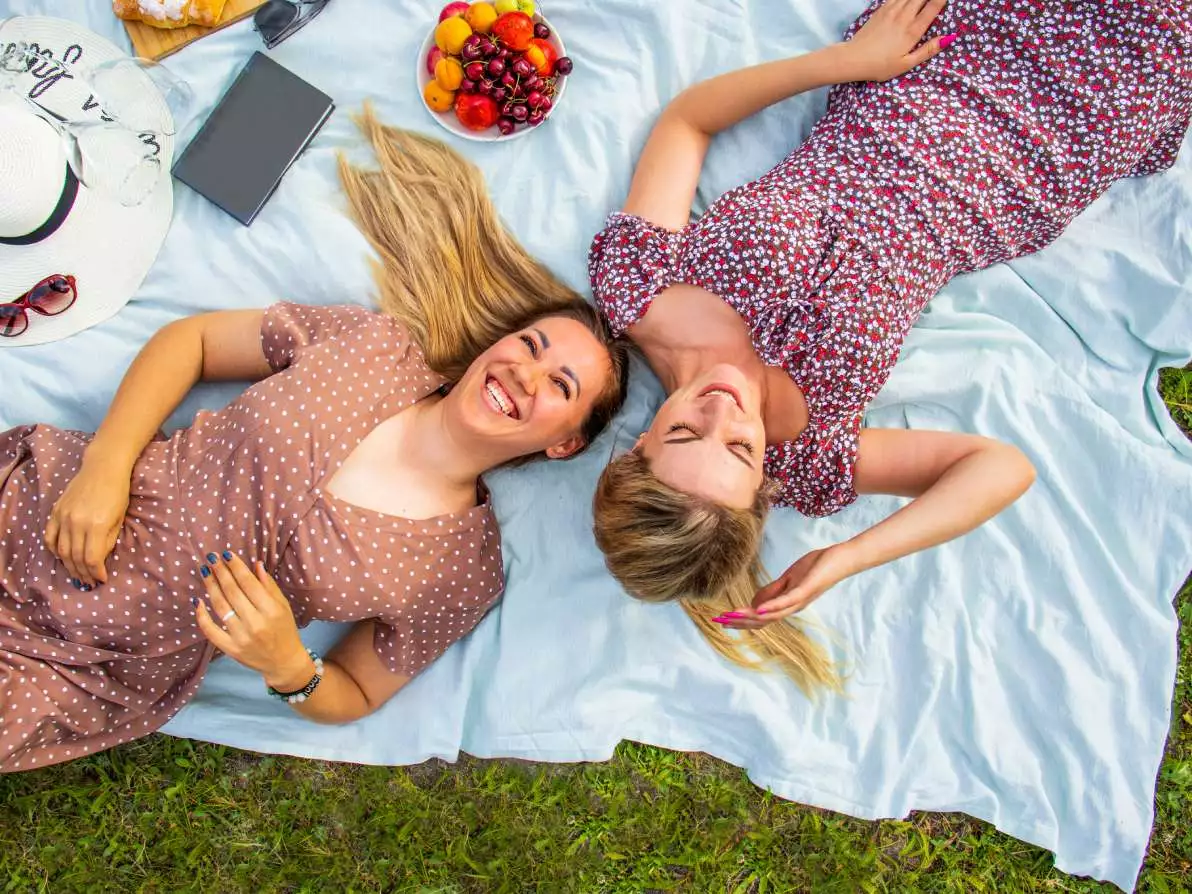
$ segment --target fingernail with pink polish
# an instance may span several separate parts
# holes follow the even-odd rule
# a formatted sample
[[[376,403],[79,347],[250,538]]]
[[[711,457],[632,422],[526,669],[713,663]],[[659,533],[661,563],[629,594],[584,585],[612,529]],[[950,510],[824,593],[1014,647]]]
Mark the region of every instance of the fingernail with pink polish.
[[[760,609],[756,609],[756,614],[761,615],[767,614],[767,610],[763,608],[758,608]]]
[[[730,623],[729,619],[718,617],[711,619],[714,623],[723,624],[721,625]]]
[[[945,49],[951,45],[957,38],[957,34],[954,33],[943,36],[940,40],[940,45],[941,49]]]
[[[729,619],[735,619],[745,617],[742,613],[735,611],[731,611],[723,613],[718,617]]]

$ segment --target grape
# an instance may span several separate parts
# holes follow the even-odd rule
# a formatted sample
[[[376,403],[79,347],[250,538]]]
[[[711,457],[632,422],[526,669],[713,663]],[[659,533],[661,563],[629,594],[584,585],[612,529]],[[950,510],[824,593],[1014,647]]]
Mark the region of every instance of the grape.
[[[466,78],[461,81],[459,88],[461,92],[469,94],[477,92],[477,85],[476,81]]]
[[[526,100],[528,106],[532,109],[536,109],[540,108],[545,97],[542,93],[536,90],[533,90],[527,95]]]
[[[517,80],[513,73],[507,71],[501,76],[500,83],[505,87],[511,89],[517,84]]]
[[[499,58],[494,58],[487,63],[487,71],[494,78],[504,73],[505,69],[505,62]]]
[[[508,97],[508,89],[501,86],[494,86],[490,94],[493,100],[497,102],[504,102]]]
[[[530,113],[525,105],[517,104],[519,105],[514,105],[510,111],[510,116],[518,121],[526,121]]]
[[[526,123],[530,126],[536,126],[544,120],[545,116],[544,112],[540,109],[535,109],[529,113],[526,119]]]
[[[535,71],[535,66],[523,57],[519,57],[512,63],[512,67],[515,74],[522,77],[527,77],[533,75]]]
[[[550,37],[551,33],[550,29],[543,23],[537,23],[534,27],[534,37],[541,39],[547,39]]]
[[[508,117],[504,117],[498,120],[497,125],[499,131],[502,135],[507,136],[513,133],[516,128],[516,122]]]
[[[568,57],[564,56],[559,58],[555,64],[555,71],[560,75],[567,76],[573,71],[573,61]]]
[[[479,61],[473,61],[464,66],[464,74],[467,79],[474,81],[479,81],[485,77],[486,72],[484,63]]]

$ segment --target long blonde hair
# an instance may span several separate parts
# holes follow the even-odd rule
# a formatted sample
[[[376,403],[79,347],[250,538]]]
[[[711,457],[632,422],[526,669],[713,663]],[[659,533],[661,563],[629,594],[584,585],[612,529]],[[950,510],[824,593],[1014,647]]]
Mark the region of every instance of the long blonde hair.
[[[380,164],[376,169],[360,168],[339,157],[339,172],[353,218],[378,253],[374,268],[382,309],[404,323],[423,350],[430,367],[454,383],[464,374],[469,365],[495,342],[545,316],[564,316],[584,323],[608,352],[612,368],[610,383],[597,400],[582,432],[588,444],[603,430],[622,404],[628,376],[628,355],[626,343],[613,337],[597,311],[526,251],[505,228],[489,196],[483,176],[475,166],[441,142],[380,123],[368,103],[356,120]]]
[[[819,644],[809,637],[801,620],[771,624],[757,630],[743,630],[737,639],[711,620],[724,612],[749,607],[766,577],[759,553],[769,500],[766,488],[761,489],[750,509],[734,509],[665,485],[651,471],[645,457],[635,450],[610,463],[601,475],[593,501],[595,536],[610,571],[631,596],[650,602],[678,601],[716,651],[737,664],[757,670],[775,663],[809,695],[824,687],[838,692],[842,687],[839,671]]]

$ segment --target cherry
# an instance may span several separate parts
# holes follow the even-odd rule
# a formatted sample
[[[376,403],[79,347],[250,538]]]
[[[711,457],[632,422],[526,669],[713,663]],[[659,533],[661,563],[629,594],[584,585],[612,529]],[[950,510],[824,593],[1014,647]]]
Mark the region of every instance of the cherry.
[[[522,77],[529,77],[535,73],[535,66],[523,57],[519,57],[512,63],[512,67],[515,74]]]
[[[486,96],[490,95],[493,88],[493,82],[489,80],[480,80],[477,85],[477,92]]]
[[[538,107],[544,114],[549,112],[553,106],[552,100],[547,96],[543,96]]]
[[[464,76],[468,79],[474,81],[479,81],[485,77],[486,70],[485,63],[478,61],[473,61],[464,66]]]
[[[505,69],[505,62],[499,58],[492,58],[487,64],[487,71],[494,78],[504,73]]]
[[[544,120],[545,116],[544,112],[539,108],[529,112],[525,122],[530,126],[537,126]]]
[[[513,117],[513,109],[517,107],[512,101],[506,101],[501,108],[501,114],[506,117]]]
[[[532,109],[539,109],[546,98],[541,92],[534,90],[529,93],[526,98],[527,105]]]
[[[510,111],[510,116],[518,121],[526,121],[530,113],[526,106],[521,104],[517,105],[514,105]]]
[[[468,78],[464,78],[460,83],[459,90],[464,93],[468,94],[477,93],[477,82]]]
[[[508,117],[503,117],[498,120],[497,125],[499,131],[502,135],[507,136],[513,133],[517,126],[515,121]]]
[[[523,79],[521,83],[527,92],[533,91],[539,89],[543,82],[539,76],[535,74],[531,74],[531,75]]]
[[[551,34],[549,27],[542,23],[537,23],[534,27],[534,37],[541,39],[548,39]]]
[[[496,86],[491,90],[490,95],[495,102],[504,102],[508,97],[508,89],[501,86]]]
[[[559,58],[555,64],[555,70],[557,74],[565,76],[570,74],[573,70],[573,61],[568,57],[564,56]]]
[[[505,87],[511,89],[517,84],[517,79],[513,73],[507,71],[501,76],[500,83]]]

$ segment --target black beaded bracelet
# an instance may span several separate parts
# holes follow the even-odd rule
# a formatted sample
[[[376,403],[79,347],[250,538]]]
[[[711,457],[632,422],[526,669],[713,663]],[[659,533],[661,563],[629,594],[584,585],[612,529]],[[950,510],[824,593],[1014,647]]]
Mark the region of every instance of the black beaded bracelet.
[[[307,648],[307,652],[315,664],[315,673],[311,680],[301,689],[291,692],[281,692],[270,686],[268,690],[269,694],[290,704],[295,704],[305,701],[314,691],[321,681],[324,671],[324,664],[322,659],[314,650]]]

